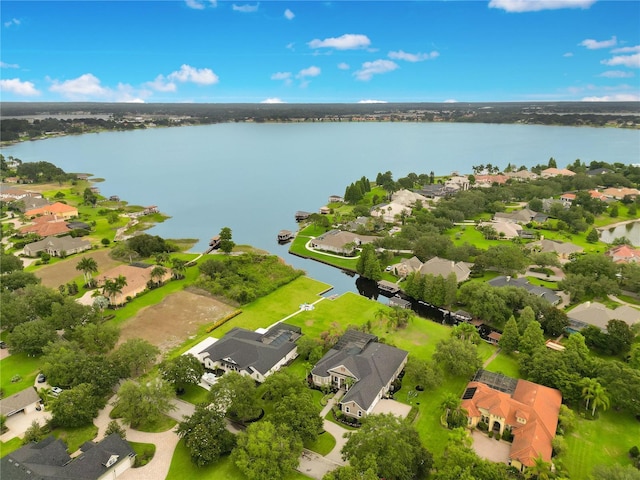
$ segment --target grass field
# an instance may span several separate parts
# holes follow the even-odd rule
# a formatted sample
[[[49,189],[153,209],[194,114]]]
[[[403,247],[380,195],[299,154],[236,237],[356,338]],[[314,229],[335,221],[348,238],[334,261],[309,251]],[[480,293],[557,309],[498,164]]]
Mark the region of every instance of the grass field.
[[[500,373],[506,376],[514,378],[520,378],[518,359],[512,354],[507,354],[501,351],[496,358],[486,367],[486,370],[493,372]]]
[[[70,453],[77,451],[83,443],[93,440],[97,435],[99,428],[92,424],[87,426],[74,428],[56,428],[51,432],[53,436],[64,441],[67,446],[67,451]]]
[[[183,440],[180,440],[174,453],[169,471],[166,480],[191,480],[195,479],[204,480],[247,480],[237,467],[231,462],[229,457],[224,457],[214,464],[200,468],[195,465],[191,460],[189,452],[185,445]],[[307,480],[309,477],[293,470],[290,475],[281,480]]]
[[[29,387],[34,385],[36,377],[40,369],[40,360],[34,357],[30,357],[25,353],[15,353],[0,361],[0,387],[4,393],[5,398]],[[11,381],[16,374],[22,378],[16,382]]]
[[[601,412],[596,420],[590,420],[578,417],[576,428],[565,437],[569,451],[560,458],[572,479],[587,479],[595,465],[602,464],[609,465],[614,464],[629,465],[630,461],[628,454],[629,449],[635,445],[640,446],[640,423],[630,415],[624,412],[609,411]]]

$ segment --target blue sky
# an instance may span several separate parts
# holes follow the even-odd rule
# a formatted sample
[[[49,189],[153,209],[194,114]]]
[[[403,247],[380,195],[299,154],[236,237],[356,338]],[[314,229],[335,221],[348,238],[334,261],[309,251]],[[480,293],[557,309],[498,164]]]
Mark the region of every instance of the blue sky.
[[[640,101],[640,2],[636,0],[511,0],[439,1],[262,1],[258,2],[197,0],[175,1],[44,1],[0,1],[0,84],[2,101],[202,102],[225,103],[294,103],[548,101]]]

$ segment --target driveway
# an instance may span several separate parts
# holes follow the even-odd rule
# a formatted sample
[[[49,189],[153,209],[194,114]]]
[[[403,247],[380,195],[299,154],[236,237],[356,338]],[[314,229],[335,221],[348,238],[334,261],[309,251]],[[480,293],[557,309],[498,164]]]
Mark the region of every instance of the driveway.
[[[411,410],[411,406],[391,399],[380,399],[374,408],[371,414],[385,414],[389,413],[393,414],[402,418],[406,418]]]
[[[9,430],[0,436],[0,441],[6,442],[15,437],[22,437],[26,431],[31,425],[34,420],[42,426],[51,418],[51,413],[47,411],[42,410],[40,411],[34,411],[28,414],[22,413],[18,413],[6,418],[6,426]]]
[[[492,462],[509,464],[509,455],[511,448],[511,443],[501,440],[499,441],[493,438],[490,438],[485,434],[477,430],[472,431],[473,448],[479,457],[492,461]]]

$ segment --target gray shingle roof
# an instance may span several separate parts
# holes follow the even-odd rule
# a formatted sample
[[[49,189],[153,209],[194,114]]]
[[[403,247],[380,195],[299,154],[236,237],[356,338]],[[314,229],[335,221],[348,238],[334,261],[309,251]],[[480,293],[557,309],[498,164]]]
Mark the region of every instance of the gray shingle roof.
[[[4,399],[0,400],[0,414],[7,416],[23,409],[28,406],[40,401],[40,397],[33,386],[19,392]]]
[[[488,282],[492,287],[503,287],[510,286],[524,288],[530,293],[537,296],[542,297],[550,303],[554,304],[560,301],[562,299],[552,290],[545,287],[533,285],[525,278],[515,278],[507,276],[498,276]]]
[[[254,369],[264,375],[296,347],[295,341],[300,335],[301,329],[281,322],[263,334],[237,327],[231,330],[222,338],[201,352],[201,354],[207,353],[209,359],[215,362],[225,359],[230,359],[242,370],[250,371]]]
[[[358,380],[351,387],[342,399],[341,403],[355,402],[366,411],[371,406],[383,389],[393,378],[396,372],[407,358],[409,352],[388,345],[377,342],[377,337],[353,330],[348,330],[339,341],[316,365],[312,371],[314,375],[326,377],[330,375],[330,371],[343,366]]]

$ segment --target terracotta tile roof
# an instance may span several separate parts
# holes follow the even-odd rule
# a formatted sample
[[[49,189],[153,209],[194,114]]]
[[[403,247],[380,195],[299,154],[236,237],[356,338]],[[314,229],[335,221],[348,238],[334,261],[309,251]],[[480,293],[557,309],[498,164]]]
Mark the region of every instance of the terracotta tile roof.
[[[562,399],[561,393],[557,390],[523,380],[518,380],[515,391],[512,395],[496,390],[480,382],[471,382],[467,385],[467,389],[476,388],[471,398],[462,400],[462,407],[466,409],[470,417],[480,417],[483,411],[495,416],[503,418],[505,424],[511,426],[514,437],[509,458],[519,461],[526,466],[532,466],[535,458],[541,455],[544,460],[550,462],[552,450],[551,442],[555,435],[558,422],[558,414]]]
[[[31,216],[41,215],[56,214],[60,215],[67,214],[78,215],[78,211],[77,208],[68,205],[60,202],[57,202],[52,204],[26,211],[24,215]]]
[[[42,237],[47,237],[70,232],[71,230],[67,225],[66,221],[57,217],[54,215],[43,215],[45,216],[37,217],[32,220],[33,224],[20,228],[20,233],[35,233]]]

